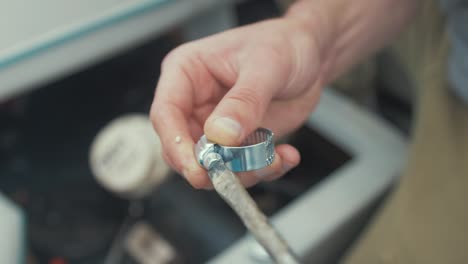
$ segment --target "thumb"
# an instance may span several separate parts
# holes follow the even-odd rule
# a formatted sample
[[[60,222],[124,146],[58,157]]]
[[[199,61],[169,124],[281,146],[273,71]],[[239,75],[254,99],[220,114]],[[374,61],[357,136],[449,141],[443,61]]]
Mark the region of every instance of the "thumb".
[[[234,86],[222,99],[216,107],[205,123],[204,131],[209,139],[220,144],[233,146],[240,145],[247,136],[260,126],[266,111],[280,82],[273,77],[272,71],[265,71],[266,69],[261,70],[257,69],[256,71],[242,72]]]

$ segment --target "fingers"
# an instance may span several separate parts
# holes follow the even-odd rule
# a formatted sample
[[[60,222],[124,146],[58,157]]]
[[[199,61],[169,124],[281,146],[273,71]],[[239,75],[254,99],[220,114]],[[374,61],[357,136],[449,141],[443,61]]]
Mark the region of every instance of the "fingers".
[[[298,165],[300,161],[300,155],[298,151],[291,145],[284,144],[276,147],[275,150],[275,159],[273,163],[269,166],[265,168],[258,170],[250,172],[241,173],[237,173],[238,176],[242,184],[247,187],[251,187],[260,181],[271,181],[279,178],[285,174],[290,170]]]
[[[194,56],[194,45],[189,45],[175,52],[164,61],[154,100],[151,111],[151,119],[154,127],[161,139],[166,159],[175,170],[183,174],[188,181],[196,188],[204,188],[210,185],[206,171],[198,164],[193,151],[194,142],[202,133],[200,125],[209,114],[203,129],[208,138],[222,145],[238,145],[261,124],[267,109],[276,93],[286,85],[289,73],[280,51],[266,48],[260,51],[248,52],[249,56],[239,56],[237,76],[234,86],[223,96],[225,89],[221,89],[218,81],[200,60],[200,56]],[[299,159],[298,153],[291,147],[279,147],[277,159],[273,165],[263,171],[253,172],[258,174],[273,175],[267,178],[278,177],[284,173],[283,155],[291,155],[296,158],[288,160],[290,166],[296,166]],[[253,181],[253,177],[241,176],[248,181]]]
[[[164,65],[157,87],[154,101],[150,112],[153,125],[159,136],[164,150],[165,159],[175,170],[184,175],[189,182],[196,188],[201,188],[208,185],[208,179],[205,171],[197,163],[193,150],[194,141],[192,135],[194,125],[188,120],[193,107],[193,101],[191,97],[193,87],[190,78],[185,71],[184,72],[176,61],[172,60]]]
[[[283,85],[286,81],[284,70],[277,64],[271,61],[273,58],[265,53],[255,54],[253,58],[249,58],[244,61],[240,70],[237,81],[231,89],[221,100],[207,120],[204,127],[204,131],[209,139],[220,144],[233,146],[238,145],[252,132],[258,127],[271,100],[275,94]]]
[[[194,142],[188,128],[188,123],[182,112],[177,108],[170,105],[160,105],[157,107],[153,106],[151,118],[154,126],[160,137],[164,149],[165,159],[169,164],[173,168],[184,176],[191,184],[194,188],[201,188],[207,185],[209,180],[207,177],[206,171],[200,167],[196,161],[193,149]]]

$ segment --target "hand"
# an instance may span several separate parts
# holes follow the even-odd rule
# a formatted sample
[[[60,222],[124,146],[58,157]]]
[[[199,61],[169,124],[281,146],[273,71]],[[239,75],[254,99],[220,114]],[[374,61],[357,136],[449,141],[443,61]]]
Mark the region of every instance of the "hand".
[[[318,43],[310,33],[310,28],[306,29],[297,21],[280,18],[230,30],[216,35],[182,45],[171,52],[164,60],[151,112],[151,119],[163,145],[163,155],[167,163],[183,175],[195,188],[207,188],[211,186],[205,170],[198,165],[193,152],[194,144],[204,132],[210,140],[225,145],[239,145],[246,136],[260,126],[271,129],[279,137],[296,129],[303,123],[318,101],[321,84],[321,73],[320,54]],[[261,180],[274,180],[298,164],[300,159],[298,151],[290,145],[281,145],[276,147],[276,158],[274,163],[265,169],[247,173],[241,173],[239,177],[245,186],[250,186]]]

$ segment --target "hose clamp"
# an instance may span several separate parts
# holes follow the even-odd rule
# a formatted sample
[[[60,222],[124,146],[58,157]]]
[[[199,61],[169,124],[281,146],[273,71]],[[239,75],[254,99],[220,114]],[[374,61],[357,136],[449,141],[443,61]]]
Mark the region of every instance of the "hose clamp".
[[[206,164],[206,159],[208,153],[216,153],[220,155],[228,169],[234,172],[242,172],[260,169],[268,166],[272,164],[275,157],[273,137],[273,132],[265,128],[259,128],[247,137],[245,141],[241,145],[236,147],[219,145],[207,139],[205,135],[203,135],[195,146],[195,155],[199,163],[204,167],[208,169],[210,164]]]

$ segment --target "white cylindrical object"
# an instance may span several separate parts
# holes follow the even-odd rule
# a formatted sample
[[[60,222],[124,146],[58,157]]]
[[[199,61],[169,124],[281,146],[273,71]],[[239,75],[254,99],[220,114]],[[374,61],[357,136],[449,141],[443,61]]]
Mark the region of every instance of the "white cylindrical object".
[[[159,137],[153,129],[147,115],[140,114],[128,114],[112,121],[98,133],[92,144],[90,154],[90,165],[96,179],[102,186],[111,191],[126,197],[141,197],[147,194],[156,186],[163,182],[168,175],[170,171],[169,167],[164,161],[161,154],[162,147]]]

